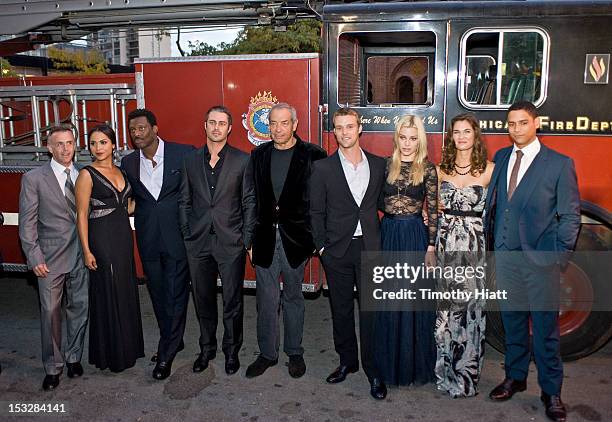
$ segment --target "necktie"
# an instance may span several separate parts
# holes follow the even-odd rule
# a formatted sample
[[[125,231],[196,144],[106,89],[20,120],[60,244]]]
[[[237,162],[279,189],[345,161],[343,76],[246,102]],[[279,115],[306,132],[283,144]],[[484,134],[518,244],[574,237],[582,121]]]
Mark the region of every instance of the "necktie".
[[[517,150],[516,153],[517,157],[512,169],[508,189],[508,200],[510,200],[517,186],[517,182],[522,156],[525,154],[521,150]]]
[[[63,171],[66,173],[67,179],[66,177],[65,187],[64,191],[66,200],[73,217],[76,217],[76,209],[75,192],[75,188],[73,183],[71,179],[71,170],[67,168]]]

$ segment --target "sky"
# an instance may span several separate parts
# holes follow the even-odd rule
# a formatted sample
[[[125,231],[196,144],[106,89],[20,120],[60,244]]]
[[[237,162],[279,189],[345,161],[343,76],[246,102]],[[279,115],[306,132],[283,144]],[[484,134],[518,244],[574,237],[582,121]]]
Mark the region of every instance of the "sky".
[[[232,28],[213,30],[202,28],[182,28],[180,39],[182,49],[186,52],[189,52],[188,41],[201,41],[213,46],[215,46],[222,42],[228,43],[234,40],[242,27],[232,27]],[[170,31],[172,40],[172,56],[181,56],[176,45],[177,35],[176,29]]]

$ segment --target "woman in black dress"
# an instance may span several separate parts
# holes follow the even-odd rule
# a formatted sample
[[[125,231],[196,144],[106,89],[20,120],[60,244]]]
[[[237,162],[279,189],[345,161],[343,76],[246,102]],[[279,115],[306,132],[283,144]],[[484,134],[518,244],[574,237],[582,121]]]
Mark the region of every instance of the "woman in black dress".
[[[90,298],[89,363],[102,370],[108,368],[115,373],[134,366],[137,359],[144,356],[144,348],[138,292],[133,255],[133,238],[128,216],[128,209],[130,205],[131,187],[123,173],[113,162],[113,155],[116,144],[115,132],[107,125],[98,125],[89,132],[89,149],[95,159],[93,163],[81,170],[76,185],[77,223],[85,264],[90,269]]]
[[[437,179],[436,168],[427,158],[427,138],[422,120],[418,116],[406,115],[401,118],[396,125],[393,154],[388,160],[386,179],[381,196],[381,206],[385,214],[381,223],[382,250],[388,252],[412,252],[404,255],[413,266],[434,265],[435,261],[434,255],[437,230]],[[380,312],[377,321],[377,364],[384,382],[390,385],[424,384],[435,381],[434,370],[436,353],[434,339],[435,303],[420,301],[406,301],[401,310],[388,309]],[[417,291],[422,288],[435,288],[435,282],[423,278],[411,284],[401,286]],[[424,224],[422,213],[425,206],[429,224]]]

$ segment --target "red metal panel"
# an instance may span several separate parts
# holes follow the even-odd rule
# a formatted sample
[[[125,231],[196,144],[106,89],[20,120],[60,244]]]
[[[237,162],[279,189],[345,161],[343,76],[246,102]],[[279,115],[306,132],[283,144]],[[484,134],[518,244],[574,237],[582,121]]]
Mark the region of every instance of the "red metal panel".
[[[204,114],[208,108],[214,105],[223,103],[222,82],[222,61],[197,62],[143,63],[145,106],[157,116],[160,138],[200,147],[205,143],[204,126]]]

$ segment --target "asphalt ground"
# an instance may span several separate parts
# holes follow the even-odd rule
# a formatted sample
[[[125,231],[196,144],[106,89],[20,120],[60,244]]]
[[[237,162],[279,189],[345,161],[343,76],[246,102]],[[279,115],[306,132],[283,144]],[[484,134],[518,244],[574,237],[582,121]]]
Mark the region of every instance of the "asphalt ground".
[[[370,397],[368,383],[363,371],[348,376],[345,382],[335,385],[326,385],[325,378],[339,363],[333,347],[329,301],[324,294],[307,298],[304,339],[306,374],[301,379],[292,379],[287,372],[287,357],[282,354],[277,365],[258,378],[245,379],[245,368],[257,357],[255,298],[252,292],[245,295],[244,345],[240,353],[242,366],[238,374],[225,375],[223,354],[219,352],[206,371],[195,375],[190,368],[198,352],[198,328],[193,307],[190,302],[185,338],[185,350],[177,354],[171,377],[161,382],[150,377],[154,364],[149,361],[157,343],[157,328],[147,289],[141,285],[140,294],[146,357],[138,361],[135,367],[118,374],[98,370],[87,363],[87,345],[83,359],[84,377],[71,379],[64,375],[57,390],[45,393],[41,387],[44,374],[40,357],[40,335],[37,291],[23,276],[0,277],[0,362],[2,366],[0,377],[0,420],[173,421],[413,421],[500,421],[547,421],[539,396],[535,368],[532,363],[528,383],[528,390],[503,403],[492,402],[487,397],[488,393],[503,377],[503,355],[488,346],[478,396],[466,399],[452,399],[431,385],[390,389],[386,400],[379,402]],[[566,363],[563,393],[570,421],[612,421],[612,342],[596,353],[578,361]],[[64,413],[9,413],[9,405],[24,404],[63,404]],[[222,337],[222,326],[220,322],[218,338]]]

